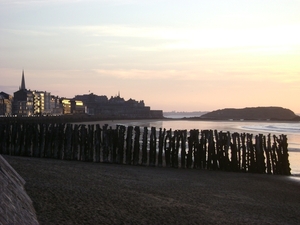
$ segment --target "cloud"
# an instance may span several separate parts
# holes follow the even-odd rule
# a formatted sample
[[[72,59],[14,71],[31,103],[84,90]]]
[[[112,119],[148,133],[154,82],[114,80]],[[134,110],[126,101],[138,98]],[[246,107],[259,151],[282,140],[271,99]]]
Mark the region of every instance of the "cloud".
[[[79,26],[59,27],[62,29],[72,31],[93,37],[106,37],[129,38],[134,38],[151,39],[169,41],[159,48],[172,49],[189,49],[218,48],[252,47],[259,46],[264,46],[263,51],[266,51],[266,47],[275,46],[279,46],[287,48],[286,46],[300,45],[300,25],[279,27],[273,27],[261,29],[247,29],[241,30],[219,29],[196,29],[180,28],[158,27],[142,27],[118,25],[102,25],[98,26]]]

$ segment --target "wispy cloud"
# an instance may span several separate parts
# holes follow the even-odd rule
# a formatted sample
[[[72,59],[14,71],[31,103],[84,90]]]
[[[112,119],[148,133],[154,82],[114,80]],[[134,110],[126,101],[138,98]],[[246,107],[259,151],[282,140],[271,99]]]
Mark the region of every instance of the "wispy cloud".
[[[281,27],[275,27],[264,29],[227,30],[225,29],[213,29],[209,30],[205,29],[169,28],[163,27],[141,27],[117,25],[102,25],[100,26],[75,26],[63,27],[59,28],[80,33],[86,35],[96,37],[108,37],[131,38],[143,38],[161,40],[166,40],[171,41],[163,46],[166,49],[191,49],[214,48],[250,47],[257,46],[264,46],[266,52],[266,47],[271,46],[287,46],[300,45],[300,25]]]

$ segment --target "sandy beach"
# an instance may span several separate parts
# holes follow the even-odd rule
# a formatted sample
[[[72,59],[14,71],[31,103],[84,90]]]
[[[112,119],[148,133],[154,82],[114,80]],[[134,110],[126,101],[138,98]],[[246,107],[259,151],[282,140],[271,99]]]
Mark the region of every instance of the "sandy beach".
[[[133,166],[109,164],[22,157],[3,156],[26,181],[25,189],[33,202],[40,224],[299,224],[300,218],[300,182],[289,177],[269,175],[236,173],[213,171]]]

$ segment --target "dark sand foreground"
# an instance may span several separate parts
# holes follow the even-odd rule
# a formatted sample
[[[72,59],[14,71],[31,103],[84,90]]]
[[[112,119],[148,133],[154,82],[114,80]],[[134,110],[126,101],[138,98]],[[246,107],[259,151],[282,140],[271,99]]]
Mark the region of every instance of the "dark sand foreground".
[[[32,199],[40,224],[300,224],[300,183],[288,177],[269,175],[248,174],[186,169],[160,168],[81,162],[45,159],[5,156],[4,157],[26,181],[25,187],[28,194]]]

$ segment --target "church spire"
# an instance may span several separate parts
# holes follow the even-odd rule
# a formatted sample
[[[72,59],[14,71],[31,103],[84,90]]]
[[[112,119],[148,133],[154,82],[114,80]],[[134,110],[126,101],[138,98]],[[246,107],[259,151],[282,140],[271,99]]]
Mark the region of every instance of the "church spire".
[[[24,71],[23,69],[22,74],[22,79],[21,83],[20,90],[26,90],[25,84]]]

